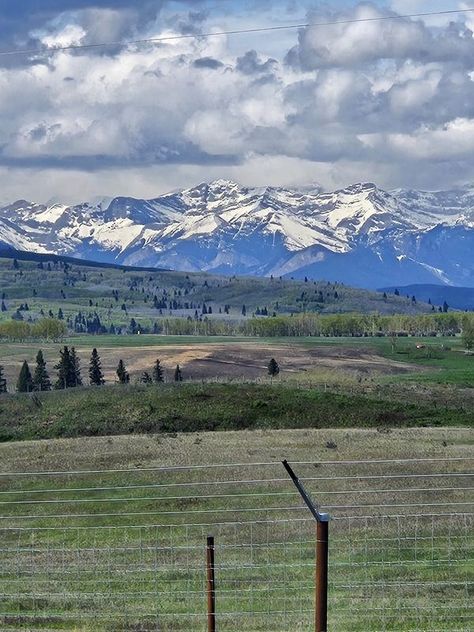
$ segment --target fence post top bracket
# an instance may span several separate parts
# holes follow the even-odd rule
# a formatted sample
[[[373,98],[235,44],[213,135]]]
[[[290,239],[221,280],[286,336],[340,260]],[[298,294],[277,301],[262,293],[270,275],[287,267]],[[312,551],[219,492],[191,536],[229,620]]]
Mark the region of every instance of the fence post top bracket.
[[[320,513],[316,505],[314,504],[296,475],[289,464],[287,460],[283,460],[282,463],[299,492],[306,505],[317,522],[319,523],[323,522],[326,523],[330,521],[330,516],[326,513]]]

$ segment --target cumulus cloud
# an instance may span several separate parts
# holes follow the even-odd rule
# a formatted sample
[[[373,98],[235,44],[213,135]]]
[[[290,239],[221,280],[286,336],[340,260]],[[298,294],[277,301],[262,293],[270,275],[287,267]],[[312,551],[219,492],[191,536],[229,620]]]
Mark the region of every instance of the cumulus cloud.
[[[395,12],[381,9],[370,3],[362,3],[354,9],[339,15],[330,14],[325,16],[318,12],[309,12],[309,23],[315,23],[327,20],[341,23],[322,28],[315,27],[303,29],[300,33],[298,45],[289,52],[288,59],[290,64],[299,66],[307,71],[328,67],[358,67],[363,64],[375,63],[385,60],[393,60],[403,62],[408,59],[422,63],[438,61],[461,63],[467,67],[471,67],[474,53],[474,42],[471,30],[464,25],[451,23],[444,29],[437,31],[430,29],[420,20],[405,18],[381,21],[375,19],[399,15]]]
[[[278,63],[275,59],[262,60],[255,49],[246,52],[243,56],[237,58],[236,65],[237,70],[248,75],[270,73],[277,67]]]
[[[304,29],[294,35],[293,45],[278,56],[265,54],[257,40],[239,53],[226,37],[199,38],[201,32],[222,31],[228,24],[191,2],[192,11],[156,15],[157,2],[58,2],[62,10],[54,14],[54,2],[45,0],[45,17],[28,35],[52,49],[62,45],[121,39],[132,29],[137,38],[196,33],[198,37],[151,44],[132,45],[112,50],[55,51],[31,58],[21,66],[0,68],[0,166],[9,173],[9,188],[16,172],[19,186],[29,182],[35,192],[49,181],[48,195],[61,195],[60,188],[70,172],[86,192],[84,173],[96,187],[101,180],[109,186],[116,174],[117,189],[98,190],[94,193],[140,194],[135,187],[169,189],[213,177],[234,177],[250,184],[292,184],[317,181],[328,187],[347,184],[354,180],[375,180],[384,186],[420,185],[429,188],[473,178],[474,110],[474,38],[464,19],[429,27],[421,20],[372,21]],[[329,14],[310,13],[309,22],[391,16],[391,11],[363,2],[352,10]],[[30,176],[46,169],[55,174],[54,180]],[[153,179],[145,186],[137,170]],[[28,197],[28,191],[18,190],[17,197]],[[135,176],[129,179],[122,175],[128,171]]]

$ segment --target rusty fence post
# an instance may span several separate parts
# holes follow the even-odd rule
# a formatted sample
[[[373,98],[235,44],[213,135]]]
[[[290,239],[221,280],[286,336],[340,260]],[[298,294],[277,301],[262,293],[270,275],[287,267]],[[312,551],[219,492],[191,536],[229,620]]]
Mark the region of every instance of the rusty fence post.
[[[216,605],[215,582],[215,550],[214,537],[209,535],[207,539],[206,556],[207,578],[207,612],[208,632],[216,632]]]
[[[316,532],[316,585],[315,608],[315,628],[316,632],[327,632],[328,590],[328,556],[329,534],[329,518],[328,514],[320,514],[320,520],[317,521]]]
[[[330,518],[329,514],[320,512],[317,507],[313,502],[300,481],[286,460],[285,459],[282,463],[316,522],[316,556],[315,589],[315,632],[327,632],[328,608],[328,563],[329,557],[328,553],[329,539],[329,522]]]

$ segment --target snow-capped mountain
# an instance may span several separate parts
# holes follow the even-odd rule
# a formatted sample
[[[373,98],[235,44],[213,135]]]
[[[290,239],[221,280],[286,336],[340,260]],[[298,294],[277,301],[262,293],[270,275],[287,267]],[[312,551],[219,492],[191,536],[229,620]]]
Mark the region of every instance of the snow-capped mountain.
[[[149,200],[120,197],[72,206],[60,204],[41,205],[21,200],[0,209],[0,244],[23,250],[67,255],[95,260],[190,271],[199,270],[239,274],[308,276],[335,280],[370,288],[399,284],[428,283],[474,286],[474,189],[468,188],[439,192],[400,190],[387,192],[370,183],[358,184],[330,193],[317,187],[294,190],[279,188],[247,188],[230,181],[220,180]]]

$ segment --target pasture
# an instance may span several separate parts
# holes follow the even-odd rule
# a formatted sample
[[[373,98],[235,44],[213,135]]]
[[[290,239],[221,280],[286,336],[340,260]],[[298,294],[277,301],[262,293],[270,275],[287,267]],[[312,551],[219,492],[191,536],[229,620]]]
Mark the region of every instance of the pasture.
[[[2,548],[0,625],[2,630],[61,630],[97,632],[206,629],[205,543],[207,535],[215,535],[218,629],[277,632],[313,629],[315,528],[313,522],[279,462],[286,457],[292,463],[315,501],[331,513],[329,626],[339,632],[469,630],[472,619],[473,553],[472,526],[472,431],[468,429],[338,429],[273,430],[70,439],[0,444],[0,475]]]

